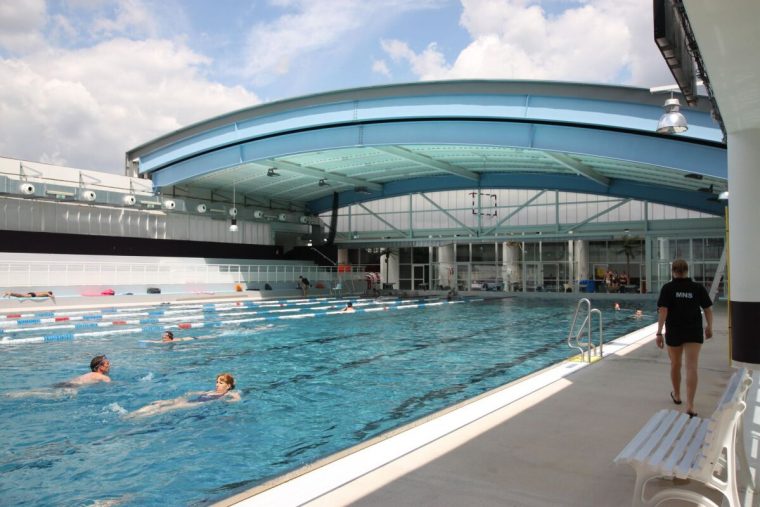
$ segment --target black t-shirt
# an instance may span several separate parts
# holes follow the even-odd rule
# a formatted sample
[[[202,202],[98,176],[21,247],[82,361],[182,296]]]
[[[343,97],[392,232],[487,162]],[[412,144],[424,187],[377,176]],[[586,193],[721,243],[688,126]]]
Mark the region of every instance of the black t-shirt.
[[[304,277],[301,278],[301,283],[305,286],[309,286],[310,284],[308,279]]]
[[[702,330],[702,318],[700,309],[713,306],[708,293],[704,287],[688,278],[676,278],[662,286],[657,304],[660,307],[666,307],[668,311],[665,325],[668,335],[681,335],[688,334],[701,336]]]

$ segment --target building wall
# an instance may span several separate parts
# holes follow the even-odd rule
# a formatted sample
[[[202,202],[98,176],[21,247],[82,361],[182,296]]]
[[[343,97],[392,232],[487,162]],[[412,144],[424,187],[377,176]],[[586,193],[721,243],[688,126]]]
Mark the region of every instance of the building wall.
[[[12,198],[0,198],[0,231],[22,231],[59,234],[92,235],[111,237],[154,239],[261,245],[273,245],[271,226],[267,223],[238,220],[239,231],[232,233],[228,230],[230,222],[225,218],[214,218],[183,213],[174,213],[157,210],[142,210],[50,201]]]

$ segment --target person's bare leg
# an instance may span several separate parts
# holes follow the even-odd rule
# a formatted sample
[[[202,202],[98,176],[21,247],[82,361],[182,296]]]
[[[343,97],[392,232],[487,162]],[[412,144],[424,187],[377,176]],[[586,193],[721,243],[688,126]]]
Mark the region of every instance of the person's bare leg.
[[[680,400],[682,399],[680,394],[681,378],[682,359],[684,347],[680,346],[675,347],[667,346],[668,353],[670,358],[671,365],[670,374],[674,398]]]
[[[701,344],[697,343],[687,343],[683,345],[685,352],[686,384],[686,410],[691,413],[695,413],[694,406],[694,402],[698,381],[698,361],[701,348]]]

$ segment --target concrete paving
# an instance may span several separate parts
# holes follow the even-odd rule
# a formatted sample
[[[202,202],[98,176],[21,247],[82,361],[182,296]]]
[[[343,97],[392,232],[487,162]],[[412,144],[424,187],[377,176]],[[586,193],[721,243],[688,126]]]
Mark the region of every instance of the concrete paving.
[[[625,354],[608,357],[434,442],[308,503],[312,506],[352,505],[361,507],[480,506],[618,506],[631,504],[635,475],[631,466],[613,465],[613,459],[649,418],[659,409],[675,407],[670,400],[669,363],[667,353],[657,348],[652,334],[627,349]],[[729,362],[726,306],[718,304],[715,310],[715,336],[705,344],[701,353],[696,408],[700,414],[709,415],[713,410],[732,372]],[[691,505],[677,502],[668,505]]]

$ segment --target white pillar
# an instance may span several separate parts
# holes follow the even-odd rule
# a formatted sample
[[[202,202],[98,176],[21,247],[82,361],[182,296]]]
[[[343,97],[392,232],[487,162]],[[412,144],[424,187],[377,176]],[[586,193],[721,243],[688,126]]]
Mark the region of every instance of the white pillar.
[[[520,268],[520,247],[519,243],[513,242],[505,242],[502,244],[503,252],[502,277],[504,281],[504,290],[510,292],[515,284],[520,285],[522,282],[522,271]]]
[[[389,255],[382,255],[380,261],[382,283],[387,284],[392,284],[395,289],[399,289],[399,253],[397,249],[393,249]]]
[[[573,240],[575,265],[574,267],[576,276],[574,281],[577,283],[573,284],[577,287],[580,280],[589,280],[594,278],[589,276],[588,240]]]
[[[749,129],[742,131],[728,134],[727,147],[729,193],[730,285],[730,320],[732,327],[732,359],[760,370],[760,337],[757,332],[760,325],[760,271],[756,260],[760,257],[760,228],[758,221],[757,193],[760,189],[760,172],[757,167],[760,162],[760,129]]]
[[[344,248],[340,248],[342,249],[338,249],[338,264],[347,264],[349,263],[348,256],[348,249]]]
[[[439,279],[437,285],[443,286],[443,287],[456,288],[457,283],[456,264],[455,249],[453,244],[440,246],[438,248],[439,272]]]

